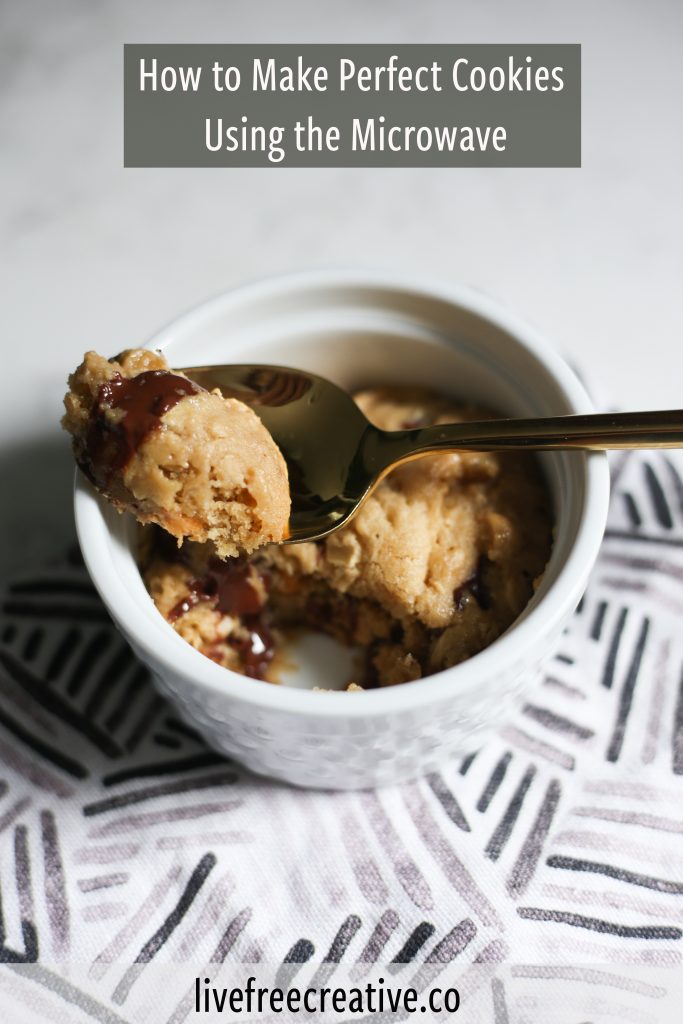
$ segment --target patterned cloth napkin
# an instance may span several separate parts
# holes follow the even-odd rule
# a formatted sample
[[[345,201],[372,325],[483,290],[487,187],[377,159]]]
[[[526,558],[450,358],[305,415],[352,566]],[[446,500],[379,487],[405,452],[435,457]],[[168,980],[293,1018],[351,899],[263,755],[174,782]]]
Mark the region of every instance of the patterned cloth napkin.
[[[546,964],[544,978],[570,964],[604,965],[593,980],[597,999],[628,991],[627,965],[679,964],[683,947],[683,695],[680,617],[683,606],[683,484],[677,455],[645,453],[615,459],[609,528],[589,588],[538,690],[479,753],[417,782],[372,793],[301,792],[255,776],[211,752],[155,692],[145,672],[112,626],[76,556],[9,582],[3,595],[0,658],[0,959],[9,964],[39,962],[29,985],[17,969],[1,971],[0,990],[20,1022],[22,1001],[40,1007],[44,1020],[183,1020],[191,1010],[185,1003],[159,1018],[144,1009],[141,978],[151,962],[328,962],[328,967],[393,962],[393,971],[452,962]],[[537,969],[516,970],[534,984],[523,996],[494,987],[489,1021],[551,1020],[527,1010],[541,982]],[[85,968],[87,991],[72,979],[75,962]]]

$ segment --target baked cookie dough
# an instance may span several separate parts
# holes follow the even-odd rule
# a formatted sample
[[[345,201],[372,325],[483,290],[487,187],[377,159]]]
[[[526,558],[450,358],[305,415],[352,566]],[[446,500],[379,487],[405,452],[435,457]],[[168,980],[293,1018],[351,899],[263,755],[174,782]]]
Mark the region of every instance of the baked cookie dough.
[[[141,562],[145,581],[159,610],[189,643],[227,668],[272,680],[272,655],[281,642],[281,630],[293,625],[325,632],[360,650],[360,664],[354,682],[366,687],[383,686],[414,680],[457,664],[479,652],[506,630],[526,606],[545,568],[552,547],[552,518],[549,496],[535,456],[528,453],[452,453],[427,456],[394,469],[373,492],[350,523],[320,542],[265,547],[248,559],[222,564],[207,546],[185,546],[178,557],[149,535],[144,540]],[[491,417],[491,413],[419,390],[394,388],[363,391],[355,396],[359,406],[376,426],[391,430]],[[247,611],[236,597],[234,579],[240,577],[252,602]],[[269,658],[253,655],[264,645],[270,648]]]
[[[211,544],[221,558],[248,553],[267,543],[281,541],[286,535],[290,506],[287,467],[279,449],[255,413],[243,403],[205,390],[171,369],[159,353],[133,348],[110,360],[90,351],[70,378],[62,424],[72,436],[76,462],[94,485],[121,511],[130,510],[141,523],[157,523],[180,542],[185,539]]]

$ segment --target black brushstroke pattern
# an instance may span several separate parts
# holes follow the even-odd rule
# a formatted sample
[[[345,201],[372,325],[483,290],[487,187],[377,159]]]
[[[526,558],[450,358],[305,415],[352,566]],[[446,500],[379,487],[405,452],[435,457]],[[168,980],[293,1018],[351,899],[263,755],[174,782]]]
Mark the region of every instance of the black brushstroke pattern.
[[[28,600],[9,599],[2,604],[2,612],[9,617],[26,617],[41,620],[65,620],[71,622],[112,622],[104,606],[96,604],[86,605],[63,603],[36,602]]]
[[[630,884],[660,892],[675,895],[683,895],[683,882],[678,882],[646,875],[612,865],[567,856],[553,855],[548,858],[546,863],[552,868],[597,874]]]
[[[675,775],[683,775],[683,670],[682,668],[679,682],[678,693],[674,716],[672,739],[672,769]]]
[[[42,706],[76,731],[107,756],[113,758],[118,757],[121,752],[120,748],[108,734],[64,702],[60,696],[52,689],[47,687],[42,680],[31,672],[9,652],[0,650],[0,662],[13,679],[21,685],[28,694]]]
[[[683,538],[665,536],[647,535],[614,529],[607,529],[604,534],[605,538],[656,545],[671,546],[677,548],[683,547]]]
[[[622,496],[626,513],[633,528],[638,529],[642,524],[642,518],[636,502],[633,496],[630,492],[623,492]]]
[[[63,771],[77,779],[86,779],[89,774],[88,769],[82,764],[32,734],[21,724],[0,708],[0,723],[19,740],[25,745]]]
[[[207,752],[172,761],[165,761],[139,765],[111,773],[103,777],[102,784],[107,787],[138,779],[162,776],[230,763],[227,758],[219,754],[208,751]]]
[[[546,728],[552,731],[570,734],[582,740],[587,740],[595,735],[594,730],[576,723],[569,719],[556,713],[549,709],[527,703],[523,710],[526,715]]]
[[[591,625],[590,636],[596,642],[601,639],[602,631],[603,626],[608,607],[607,601],[602,600],[597,604],[595,615]]]
[[[209,875],[218,861],[213,853],[207,853],[200,860],[193,871],[176,905],[160,927],[143,946],[135,959],[135,963],[147,963],[153,959],[180,923],[194,901]]]
[[[93,634],[83,648],[75,664],[69,674],[66,684],[66,691],[69,696],[74,697],[78,696],[96,666],[99,659],[104,656],[112,641],[113,637],[111,631],[100,629]]]
[[[477,810],[481,813],[485,813],[503,781],[507,773],[508,766],[512,758],[512,752],[506,751],[496,764],[480,796],[476,806]]]
[[[448,817],[457,827],[466,832],[470,832],[471,828],[457,800],[452,792],[446,784],[442,776],[438,773],[432,773],[427,776],[427,781],[432,791],[437,798],[442,808]]]
[[[74,649],[81,641],[82,633],[79,628],[73,627],[66,632],[55,649],[47,665],[45,672],[45,680],[51,682],[59,677],[71,655]]]
[[[83,809],[83,815],[89,817],[130,806],[161,797],[202,790],[235,783],[238,779],[237,774],[231,769],[205,776],[195,776],[124,793],[85,805]]]
[[[632,706],[633,696],[646,643],[650,626],[650,618],[645,618],[643,622],[626,678],[619,699],[618,711],[613,733],[606,754],[606,759],[611,762],[616,762],[620,755],[624,739],[629,714]]]
[[[683,932],[679,927],[643,925],[630,926],[589,917],[570,912],[529,907],[521,907],[516,911],[522,919],[558,923],[583,928],[603,934],[608,934],[618,936],[622,938],[633,938],[655,940],[680,940],[683,936]]]
[[[148,670],[142,665],[138,665],[129,681],[123,686],[118,700],[105,720],[105,726],[109,732],[116,733],[124,725],[132,709],[136,695],[143,690],[148,690],[151,685],[151,680]]]
[[[657,475],[649,463],[645,463],[643,467],[645,480],[658,524],[668,530],[673,529],[673,520],[666,496]]]
[[[401,948],[391,962],[392,965],[402,965],[412,962],[415,958],[420,950],[436,931],[435,926],[429,922],[424,922],[420,923],[410,934]]]
[[[515,823],[521,811],[526,796],[536,773],[535,767],[530,764],[518,785],[499,824],[490,839],[484,851],[487,857],[494,861],[498,859],[513,829]]]
[[[625,607],[621,607],[619,614],[608,650],[602,677],[602,685],[608,689],[612,688],[614,677],[617,657],[621,640],[628,615],[628,609]]]

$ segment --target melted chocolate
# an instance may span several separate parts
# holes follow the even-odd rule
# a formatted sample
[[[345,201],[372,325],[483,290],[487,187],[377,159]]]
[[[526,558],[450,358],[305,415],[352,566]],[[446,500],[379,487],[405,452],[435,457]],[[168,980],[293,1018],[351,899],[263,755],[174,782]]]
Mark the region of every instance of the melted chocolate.
[[[203,601],[212,599],[213,595],[207,591],[206,582],[204,578],[191,579],[188,585],[188,592],[185,597],[174,606],[169,612],[167,617],[168,621],[172,623]]]
[[[259,577],[265,586],[267,582],[267,573],[258,571],[240,558],[232,558],[224,561],[212,560],[206,573],[201,577],[190,580],[186,596],[169,612],[168,619],[172,622],[203,601],[211,601],[214,607],[221,613],[238,617],[258,615],[263,610],[264,601],[257,585]]]
[[[486,555],[481,555],[478,561],[477,568],[474,575],[469,584],[469,589],[482,610],[486,611],[490,609],[492,604],[492,600],[489,588],[486,579],[486,573],[489,563],[489,561]]]
[[[244,617],[242,625],[249,631],[249,637],[245,640],[230,639],[229,643],[240,655],[244,674],[252,678],[263,679],[267,668],[273,658],[275,650],[275,640],[268,626],[259,615],[249,615]]]
[[[184,397],[201,392],[202,388],[185,378],[164,370],[155,370],[142,373],[127,379],[118,373],[100,386],[92,413],[83,455],[79,461],[86,475],[97,485],[106,487],[114,474],[123,470],[147,436],[158,427],[162,416],[171,409]],[[105,410],[121,410],[122,416],[112,423],[105,414]]]
[[[263,616],[265,602],[257,583],[259,579],[266,587],[270,576],[266,571],[260,570],[241,559],[234,558],[222,562],[216,559],[211,562],[203,577],[190,580],[187,594],[169,612],[168,621],[172,623],[203,601],[211,602],[212,606],[221,613],[240,617],[243,628],[250,634],[246,639],[229,638],[227,642],[239,654],[244,674],[252,678],[263,679],[267,668],[274,656],[275,640]],[[220,656],[215,652],[209,655],[220,661]]]
[[[454,602],[457,610],[461,611],[465,606],[467,595],[471,594],[475,599],[483,611],[490,609],[492,603],[491,595],[485,580],[485,574],[489,561],[486,555],[481,555],[477,563],[474,573],[459,587],[454,591]]]
[[[230,559],[223,562],[212,563],[209,574],[215,582],[217,600],[215,605],[221,613],[239,616],[257,615],[262,609],[263,600],[258,588],[254,584],[258,576],[257,571],[247,563],[238,559]]]

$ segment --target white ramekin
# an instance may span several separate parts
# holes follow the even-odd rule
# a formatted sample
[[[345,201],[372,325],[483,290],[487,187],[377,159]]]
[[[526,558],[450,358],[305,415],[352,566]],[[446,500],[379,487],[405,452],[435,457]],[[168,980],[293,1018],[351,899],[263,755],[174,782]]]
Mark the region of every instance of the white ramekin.
[[[608,508],[609,478],[604,454],[564,453],[543,456],[544,466],[554,498],[556,529],[554,550],[541,585],[523,615],[498,641],[465,663],[414,683],[362,693],[321,693],[246,679],[214,664],[181,639],[157,612],[141,580],[133,552],[133,531],[128,517],[118,516],[78,474],[75,489],[75,515],[81,547],[90,574],[115,623],[178,711],[211,745],[257,771],[304,787],[357,788],[390,784],[431,770],[440,762],[475,749],[537,681],[538,673],[581,597],[602,538]],[[313,272],[266,280],[222,295],[178,319],[150,340],[149,347],[162,348],[173,366],[219,362],[268,362],[309,369],[348,387],[378,383],[412,382],[475,400],[517,416],[591,412],[591,401],[571,370],[535,333],[481,295],[455,286],[367,272]]]

